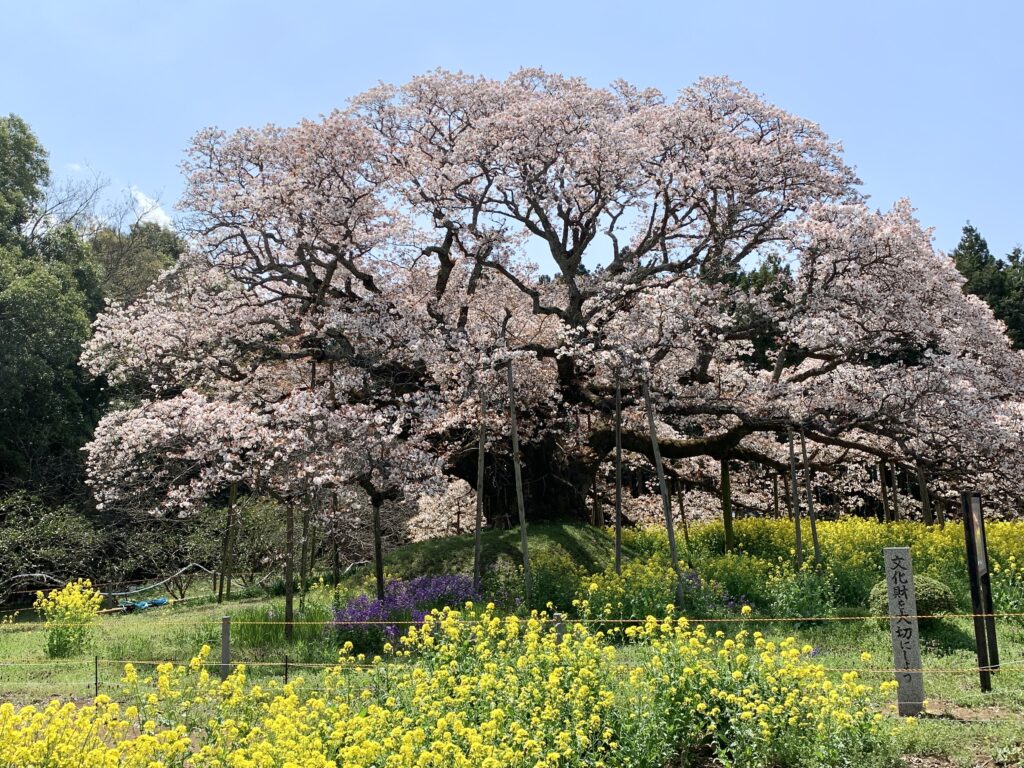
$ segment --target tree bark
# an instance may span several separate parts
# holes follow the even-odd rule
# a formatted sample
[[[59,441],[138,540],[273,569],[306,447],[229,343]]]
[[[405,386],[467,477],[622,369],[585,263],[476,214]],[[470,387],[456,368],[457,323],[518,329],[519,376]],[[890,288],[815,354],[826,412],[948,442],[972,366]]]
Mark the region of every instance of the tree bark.
[[[480,404],[479,411],[479,428],[477,462],[477,483],[476,504],[474,528],[474,568],[473,577],[474,591],[480,593],[482,578],[482,539],[483,509],[486,449],[486,393],[482,385],[479,389]]]
[[[622,549],[622,450],[621,427],[621,385],[616,374],[615,406],[615,522],[615,574],[621,574]]]
[[[645,378],[643,385],[643,395],[645,402],[653,456],[661,494],[670,554],[671,565],[677,576],[677,604],[682,605],[684,595],[682,581],[682,573],[680,568],[676,544],[669,495],[656,430],[653,406],[649,385]]]
[[[523,489],[517,419],[516,401],[512,358],[508,361],[507,379],[509,398],[510,428],[512,439],[514,475],[515,479],[516,500],[518,511],[523,566],[524,586],[526,605],[530,606],[532,598],[532,585],[528,546],[528,538]]]
[[[725,541],[725,553],[733,552],[734,546],[733,517],[731,493],[731,478],[728,458],[721,458],[720,463],[721,493],[721,501]]]
[[[798,494],[798,487],[794,441],[792,430],[788,431],[790,473],[789,479],[793,517],[795,524],[795,558],[797,570],[802,567],[803,561],[802,536],[800,513],[800,506]]]
[[[808,520],[809,518],[812,541],[814,564],[817,568],[821,562],[821,554],[816,525],[816,515],[813,500],[813,477],[808,458],[806,447],[806,441],[804,430],[801,428],[801,451],[804,468],[805,486],[807,502]]]

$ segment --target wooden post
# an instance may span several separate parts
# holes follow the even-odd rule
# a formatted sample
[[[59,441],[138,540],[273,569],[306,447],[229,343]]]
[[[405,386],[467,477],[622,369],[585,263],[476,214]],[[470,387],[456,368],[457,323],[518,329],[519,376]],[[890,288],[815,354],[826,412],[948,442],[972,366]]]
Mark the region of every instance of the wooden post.
[[[816,516],[813,501],[813,481],[806,448],[805,432],[801,428],[801,449],[804,472],[807,503],[808,519],[809,519],[813,550],[814,565],[817,566],[821,564],[821,554],[816,525]]]
[[[97,654],[94,658],[94,695],[97,696],[99,695],[99,659]]]
[[[773,500],[774,518],[780,518],[779,490],[778,479],[778,473],[773,473],[772,477],[773,485]]]
[[[923,674],[920,653],[920,642],[910,549],[906,547],[893,547],[883,549],[888,596],[888,607],[897,684],[898,711],[901,716],[918,716],[923,710],[924,693]]]
[[[285,654],[284,659],[284,683],[287,685],[289,681],[289,658],[288,654]]]
[[[693,561],[686,513],[685,508],[685,489],[682,481],[680,478],[677,482],[677,494],[684,537],[684,541],[687,555],[686,558],[688,568],[693,569]]]
[[[892,473],[892,519],[895,522],[900,520],[899,502],[899,468],[900,466],[898,461],[894,461]]]
[[[725,543],[724,541],[725,552],[729,554],[734,548],[733,517],[732,509],[730,467],[728,457],[723,457],[720,461],[721,501]]]
[[[507,375],[510,415],[510,429],[512,437],[513,459],[515,486],[519,520],[526,606],[529,607],[532,599],[532,586],[528,547],[528,540],[521,468],[520,450],[517,423],[517,415],[512,358],[508,361]]]
[[[474,591],[480,593],[482,578],[482,535],[483,513],[483,499],[485,475],[486,425],[486,392],[483,386],[479,386],[479,393],[480,404],[479,413],[478,453],[477,472],[477,489],[474,531],[474,573],[473,577]]]
[[[230,674],[230,624],[231,620],[229,616],[223,616],[221,624],[221,646],[220,669],[220,677],[223,682]]]
[[[284,614],[285,628],[285,638],[288,643],[292,643],[294,632],[294,505],[293,500],[289,499],[286,509],[285,571],[284,576],[285,602]]]
[[[789,479],[793,514],[795,525],[795,563],[798,570],[802,567],[803,561],[802,535],[800,513],[800,505],[798,493],[794,440],[791,428],[788,432],[790,475]]]
[[[643,394],[645,401],[653,456],[661,494],[672,567],[677,577],[677,586],[676,590],[677,604],[682,605],[684,594],[681,572],[675,538],[669,495],[656,431],[653,408],[648,380],[643,381]]]
[[[229,509],[228,513],[229,537],[226,555],[226,563],[224,567],[225,572],[222,576],[222,582],[226,579],[225,599],[230,601],[231,599],[234,558],[239,525],[237,506],[237,483],[231,483],[229,495]]]
[[[372,523],[373,533],[375,577],[377,599],[383,601],[385,596],[382,533],[380,510],[382,500],[376,494],[371,494]]]
[[[622,547],[622,447],[621,420],[621,388],[618,376],[616,376],[615,405],[615,473],[616,477],[615,500],[615,572],[621,575]]]

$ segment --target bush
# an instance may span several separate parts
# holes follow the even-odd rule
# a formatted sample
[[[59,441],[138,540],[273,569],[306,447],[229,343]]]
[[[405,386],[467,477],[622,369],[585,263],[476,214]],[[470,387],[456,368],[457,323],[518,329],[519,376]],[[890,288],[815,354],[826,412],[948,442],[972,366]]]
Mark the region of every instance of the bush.
[[[785,561],[781,561],[770,571],[766,584],[769,595],[770,609],[774,616],[782,618],[794,618],[810,620],[833,615],[835,608],[836,586],[834,574],[827,566],[816,568],[809,562],[805,562],[800,569],[796,570]]]
[[[994,608],[998,612],[1017,614],[1009,618],[1019,624],[1024,625],[1024,565],[1018,562],[1016,557],[1010,555],[1004,563],[993,561],[991,581]]]
[[[481,589],[484,599],[509,612],[518,613],[524,604],[524,586],[521,565],[506,557],[499,557],[491,564],[485,567],[482,574]]]
[[[945,584],[933,578],[923,575],[914,575],[914,585],[917,613],[921,616],[936,616],[947,613],[954,613],[957,609],[957,602],[951,589]],[[873,615],[888,617],[889,613],[887,585],[886,581],[880,581],[872,588],[869,598],[869,607]],[[922,630],[936,625],[937,620],[920,618],[919,626]],[[888,626],[888,618],[884,618],[883,623]]]
[[[649,616],[663,616],[667,605],[674,604],[677,578],[668,561],[657,555],[649,559],[630,560],[622,565],[621,575],[610,568],[601,573],[592,575],[581,587],[575,606],[581,613],[617,619],[644,619]]]
[[[729,553],[729,554],[713,557],[699,564],[698,570],[709,580],[720,583],[732,600],[742,604],[747,603],[764,608],[770,604],[770,597],[767,590],[766,577],[772,570],[773,562],[745,553]]]
[[[92,588],[91,582],[87,580],[78,580],[68,583],[59,590],[51,590],[48,595],[38,591],[34,607],[45,616],[46,654],[52,658],[59,658],[77,655],[83,651],[91,633],[92,628],[97,621],[99,608],[102,601],[102,595]]]
[[[531,608],[569,610],[579,591],[581,582],[586,575],[585,569],[576,563],[562,547],[555,545],[540,550],[530,556],[531,572]]]

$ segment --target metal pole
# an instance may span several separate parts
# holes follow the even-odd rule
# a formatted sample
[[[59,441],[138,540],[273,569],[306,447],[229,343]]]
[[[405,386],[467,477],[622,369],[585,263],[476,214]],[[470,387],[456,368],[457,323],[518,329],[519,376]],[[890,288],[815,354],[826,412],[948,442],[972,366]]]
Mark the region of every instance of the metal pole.
[[[230,672],[230,616],[223,616],[221,626],[221,645],[220,676],[222,681],[226,679]]]

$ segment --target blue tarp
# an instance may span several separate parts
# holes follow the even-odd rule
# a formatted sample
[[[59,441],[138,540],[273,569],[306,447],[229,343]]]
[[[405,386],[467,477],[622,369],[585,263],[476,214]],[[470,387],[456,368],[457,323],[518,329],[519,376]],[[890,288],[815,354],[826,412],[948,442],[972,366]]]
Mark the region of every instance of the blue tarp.
[[[123,612],[130,613],[145,610],[153,607],[157,607],[167,605],[169,601],[164,597],[147,600],[136,601],[124,600],[119,601],[119,606]]]

